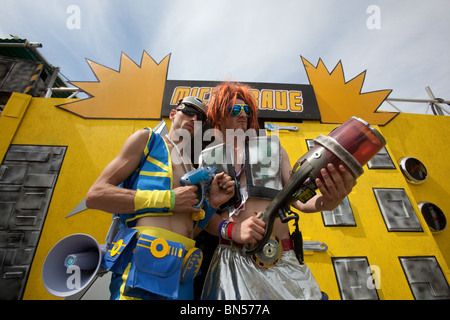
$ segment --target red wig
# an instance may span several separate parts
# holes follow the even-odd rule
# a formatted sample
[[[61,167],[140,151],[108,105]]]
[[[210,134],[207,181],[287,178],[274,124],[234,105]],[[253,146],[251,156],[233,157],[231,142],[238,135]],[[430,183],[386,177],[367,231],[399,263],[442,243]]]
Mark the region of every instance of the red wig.
[[[210,126],[221,131],[221,120],[228,116],[228,107],[235,104],[236,99],[242,99],[249,107],[251,114],[248,120],[248,129],[252,128],[258,131],[259,127],[257,117],[257,109],[256,100],[251,91],[251,87],[247,85],[236,82],[225,82],[213,88],[209,104],[207,116]]]

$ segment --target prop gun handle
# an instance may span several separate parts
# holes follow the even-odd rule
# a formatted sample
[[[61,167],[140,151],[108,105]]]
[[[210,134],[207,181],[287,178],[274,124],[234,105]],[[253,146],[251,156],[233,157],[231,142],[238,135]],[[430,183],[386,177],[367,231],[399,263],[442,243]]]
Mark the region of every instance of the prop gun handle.
[[[263,239],[254,247],[251,249],[244,245],[244,252],[249,255],[251,255],[261,250],[265,245],[269,239],[272,233],[274,222],[277,217],[280,217],[282,222],[285,223],[292,219],[296,218],[296,216],[287,216],[286,212],[292,202],[296,200],[296,194],[309,177],[309,175],[314,168],[307,160],[302,165],[291,177],[288,182],[284,187],[277,195],[274,199],[262,213],[259,217],[261,219],[266,223],[266,230]]]

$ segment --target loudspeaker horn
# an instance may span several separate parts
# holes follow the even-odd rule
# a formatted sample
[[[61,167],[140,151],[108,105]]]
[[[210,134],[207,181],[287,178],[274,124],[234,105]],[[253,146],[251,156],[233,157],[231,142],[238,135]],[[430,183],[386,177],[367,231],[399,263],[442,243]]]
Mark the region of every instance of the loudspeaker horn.
[[[88,288],[102,271],[101,264],[103,257],[106,252],[106,246],[100,244],[91,236],[84,234],[73,234],[62,239],[52,248],[45,259],[42,271],[42,280],[47,291],[53,295],[59,297],[67,297],[72,296]]]

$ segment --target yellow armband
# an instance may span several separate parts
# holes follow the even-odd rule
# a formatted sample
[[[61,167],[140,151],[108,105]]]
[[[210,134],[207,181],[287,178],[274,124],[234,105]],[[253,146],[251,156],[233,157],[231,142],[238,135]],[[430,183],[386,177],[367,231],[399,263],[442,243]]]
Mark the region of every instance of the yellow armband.
[[[171,214],[175,204],[175,193],[171,190],[137,190],[134,201],[135,211],[137,213],[147,213],[151,212],[155,215],[164,215]]]

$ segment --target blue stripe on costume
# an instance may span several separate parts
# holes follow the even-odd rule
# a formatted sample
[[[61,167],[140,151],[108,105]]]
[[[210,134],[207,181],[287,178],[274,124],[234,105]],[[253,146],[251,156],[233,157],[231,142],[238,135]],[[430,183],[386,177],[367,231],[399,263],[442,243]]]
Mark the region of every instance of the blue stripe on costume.
[[[154,132],[149,128],[144,128],[149,131],[149,138],[143,154],[139,168],[128,177],[119,187],[135,190],[171,190],[173,185],[172,179],[173,179],[171,159],[169,149],[162,136]],[[130,228],[135,226],[137,218],[154,213],[162,212],[166,213],[170,211],[170,207],[164,207],[162,208],[148,208],[140,210],[132,214],[120,214],[121,225],[124,225]]]

